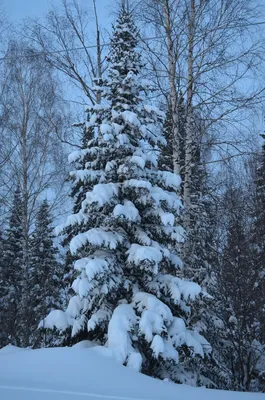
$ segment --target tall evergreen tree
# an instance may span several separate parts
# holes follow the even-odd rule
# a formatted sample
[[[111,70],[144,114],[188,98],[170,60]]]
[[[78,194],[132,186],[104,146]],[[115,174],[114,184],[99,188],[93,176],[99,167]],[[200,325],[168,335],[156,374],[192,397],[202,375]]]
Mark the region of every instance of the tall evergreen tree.
[[[1,280],[0,284],[1,288],[1,309],[0,313],[1,317],[1,329],[3,332],[4,339],[1,345],[5,345],[9,343],[20,346],[21,342],[20,331],[21,327],[20,314],[22,291],[23,269],[22,270],[23,260],[23,234],[22,207],[23,207],[21,195],[19,187],[18,186],[14,194],[9,223],[6,233],[6,238],[2,243],[3,249],[1,267]]]
[[[197,355],[204,356],[205,339],[185,324],[186,317],[190,312],[190,304],[202,292],[198,284],[178,278],[182,263],[176,252],[177,244],[183,240],[183,229],[175,223],[182,203],[176,193],[180,183],[179,177],[168,171],[157,170],[156,147],[163,139],[158,128],[162,119],[161,112],[155,107],[144,103],[148,89],[140,75],[142,64],[140,54],[136,51],[138,32],[130,15],[123,6],[111,42],[110,69],[101,93],[106,105],[90,107],[87,128],[94,128],[95,136],[90,142],[87,148],[73,155],[70,160],[77,160],[86,155],[88,159],[84,169],[71,172],[75,179],[87,182],[91,188],[77,213],[69,217],[64,227],[80,227],[81,232],[71,239],[70,252],[76,256],[75,268],[76,278],[72,285],[74,293],[65,312],[53,311],[44,321],[46,328],[56,327],[61,330],[71,327],[73,337],[83,332],[87,338],[99,340],[113,350],[119,361],[156,376],[170,374],[172,363],[178,365],[187,358]],[[174,379],[181,379],[175,369]]]
[[[57,257],[58,249],[54,247],[53,242],[54,237],[53,235],[52,220],[47,200],[44,200],[40,206],[37,214],[35,228],[34,232],[30,241],[30,269],[29,273],[30,285],[32,314],[31,329],[31,342],[33,346],[40,346],[49,344],[47,336],[43,337],[39,334],[38,327],[41,320],[52,310],[60,306],[60,295],[62,272],[62,266],[57,262]]]

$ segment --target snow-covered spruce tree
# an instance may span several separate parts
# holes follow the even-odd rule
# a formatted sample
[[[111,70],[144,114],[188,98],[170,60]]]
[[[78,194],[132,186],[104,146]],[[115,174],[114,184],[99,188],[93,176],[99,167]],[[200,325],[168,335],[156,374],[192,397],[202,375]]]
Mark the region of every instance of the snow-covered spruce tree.
[[[5,239],[3,243],[3,251],[1,259],[1,280],[0,284],[1,292],[1,301],[0,320],[1,330],[5,338],[1,344],[2,346],[10,343],[19,346],[21,343],[21,339],[20,335],[22,322],[20,319],[20,307],[22,292],[23,268],[23,222],[21,217],[23,204],[19,187],[18,186],[14,194],[14,195],[8,227],[6,231]]]
[[[185,325],[186,315],[191,312],[190,303],[202,293],[199,285],[182,279],[177,276],[183,265],[176,250],[184,235],[182,227],[175,224],[182,203],[176,193],[181,179],[169,171],[161,171],[157,169],[156,145],[164,139],[159,134],[162,116],[155,107],[145,104],[148,88],[140,75],[142,65],[140,56],[136,50],[138,33],[130,14],[122,7],[111,42],[110,67],[102,95],[106,105],[90,107],[87,129],[94,128],[95,136],[88,144],[87,148],[74,153],[71,157],[71,162],[85,156],[89,157],[84,169],[71,172],[75,179],[87,182],[91,187],[78,212],[68,218],[61,230],[80,227],[81,232],[72,238],[69,248],[76,258],[75,267],[76,276],[72,286],[75,293],[71,299],[66,311],[52,311],[44,321],[46,328],[65,330],[70,327],[74,338],[83,332],[82,338],[99,341],[110,348],[120,362],[155,376],[170,376],[172,366],[178,365],[186,358],[204,354],[204,346],[209,347],[204,338]],[[174,379],[181,379],[175,371]]]
[[[31,335],[31,342],[34,347],[47,346],[49,343],[49,337],[45,334],[43,337],[38,329],[39,322],[52,310],[60,306],[60,299],[62,271],[62,267],[57,261],[57,257],[58,249],[54,247],[53,242],[54,237],[53,233],[52,222],[48,203],[45,199],[40,206],[37,214],[35,228],[30,241],[30,267],[29,274],[31,298],[32,316],[32,326],[30,327]]]

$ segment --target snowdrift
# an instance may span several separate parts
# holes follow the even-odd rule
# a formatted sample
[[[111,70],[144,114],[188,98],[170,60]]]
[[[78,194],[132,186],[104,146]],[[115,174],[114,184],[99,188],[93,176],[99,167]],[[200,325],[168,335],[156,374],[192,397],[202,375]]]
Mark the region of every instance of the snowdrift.
[[[264,394],[253,394],[233,392],[216,391],[200,388],[196,388],[160,381],[143,375],[129,368],[119,365],[103,347],[84,348],[82,345],[71,348],[55,348],[35,350],[24,350],[9,346],[0,351],[0,400],[75,400],[85,398],[92,400],[191,400],[260,400],[264,399]]]

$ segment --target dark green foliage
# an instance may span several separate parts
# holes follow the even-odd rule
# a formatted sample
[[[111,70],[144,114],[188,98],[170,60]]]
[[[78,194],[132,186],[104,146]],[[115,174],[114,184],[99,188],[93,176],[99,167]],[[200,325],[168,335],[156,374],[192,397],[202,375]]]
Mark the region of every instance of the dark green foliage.
[[[23,275],[23,238],[22,201],[19,187],[15,190],[9,223],[9,225],[6,231],[6,235],[5,240],[2,239],[1,273],[0,278],[1,303],[0,324],[2,332],[2,341],[0,344],[1,347],[9,343],[20,346],[21,340],[20,334],[21,322],[19,317],[21,304]]]
[[[32,342],[33,346],[49,345],[48,337],[42,337],[38,330],[38,326],[43,318],[53,309],[60,306],[60,301],[62,273],[62,267],[57,260],[57,255],[58,251],[53,244],[54,234],[53,236],[52,220],[49,209],[49,203],[45,200],[41,205],[37,214],[35,228],[30,241],[30,261],[29,280],[32,314],[31,328]]]

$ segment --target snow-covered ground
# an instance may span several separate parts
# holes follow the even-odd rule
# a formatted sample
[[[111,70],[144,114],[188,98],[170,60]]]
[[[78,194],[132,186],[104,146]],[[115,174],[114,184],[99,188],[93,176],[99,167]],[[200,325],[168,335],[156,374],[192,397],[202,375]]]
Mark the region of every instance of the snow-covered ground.
[[[201,388],[197,388],[160,381],[143,375],[129,368],[119,365],[109,354],[107,350],[101,347],[87,348],[81,345],[71,348],[58,348],[35,350],[24,350],[9,346],[0,351],[0,400],[79,400],[85,398],[92,400],[223,400],[260,400],[264,399],[264,394],[250,394],[234,392],[214,391]]]

